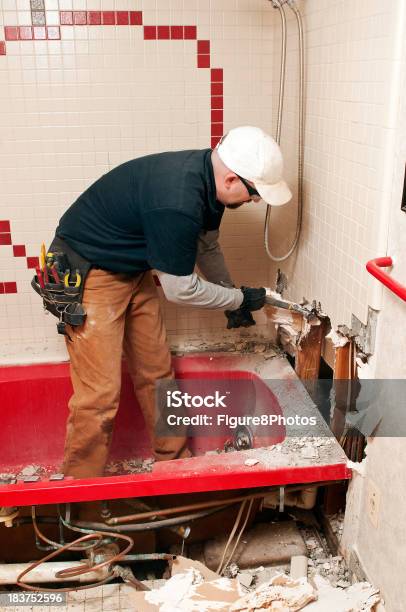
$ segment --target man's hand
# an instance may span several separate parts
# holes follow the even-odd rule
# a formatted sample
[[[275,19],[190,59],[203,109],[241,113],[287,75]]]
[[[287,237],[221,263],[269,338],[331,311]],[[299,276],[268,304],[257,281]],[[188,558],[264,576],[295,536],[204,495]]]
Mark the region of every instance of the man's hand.
[[[256,324],[256,323],[250,311],[242,308],[231,311],[226,309],[225,314],[228,320],[227,329],[230,329],[242,327],[249,327]]]
[[[264,287],[258,288],[253,288],[242,286],[241,288],[244,298],[242,303],[240,309],[251,311],[259,310],[265,305],[266,291]]]

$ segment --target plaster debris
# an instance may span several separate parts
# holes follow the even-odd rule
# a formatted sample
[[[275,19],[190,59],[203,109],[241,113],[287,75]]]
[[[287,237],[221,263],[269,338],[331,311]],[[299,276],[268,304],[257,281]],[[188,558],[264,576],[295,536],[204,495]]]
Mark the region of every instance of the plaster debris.
[[[106,470],[106,474],[130,474],[151,472],[155,461],[151,458],[144,459],[138,458],[133,458],[135,459],[124,460],[116,462],[112,462],[107,465]]]
[[[362,459],[364,460],[360,462],[354,462],[350,460],[347,461],[347,467],[361,476],[364,477],[366,472],[366,459]]]
[[[342,535],[344,527],[344,514],[343,512],[339,512],[336,514],[328,516],[328,519],[333,532],[337,537],[340,542]]]
[[[250,458],[245,460],[244,465],[249,466],[249,467],[257,465],[259,463],[259,459]]]
[[[335,348],[338,348],[343,347],[347,345],[350,339],[340,333],[332,329],[325,337],[326,340],[331,340],[332,343]]]
[[[39,465],[32,464],[27,466],[26,466],[16,475],[17,479],[22,479],[26,477],[40,476],[44,471],[43,467]]]
[[[267,583],[262,584],[254,591],[248,594],[233,604],[230,609],[230,612],[254,612],[262,610],[277,610],[289,612],[295,612],[302,609],[310,602],[316,600],[317,596],[315,590],[309,582],[304,578],[294,580],[289,577],[282,574],[278,574]]]

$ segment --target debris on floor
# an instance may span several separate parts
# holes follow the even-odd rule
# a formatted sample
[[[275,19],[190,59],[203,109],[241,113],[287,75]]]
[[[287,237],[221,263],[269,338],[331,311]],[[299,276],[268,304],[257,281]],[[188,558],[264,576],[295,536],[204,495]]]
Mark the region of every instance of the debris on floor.
[[[328,518],[331,527],[339,542],[341,539],[344,527],[344,514],[343,512],[339,512],[336,514],[328,516]]]
[[[357,583],[346,589],[334,588],[322,576],[315,576],[313,580],[302,578],[294,579],[284,574],[279,573],[247,593],[239,581],[234,578],[222,577],[204,567],[201,563],[179,556],[173,565],[171,578],[160,588],[145,592],[134,592],[130,598],[133,605],[138,612],[259,612],[264,611],[295,612],[303,609],[310,612],[373,612],[380,599],[379,592],[368,583]]]

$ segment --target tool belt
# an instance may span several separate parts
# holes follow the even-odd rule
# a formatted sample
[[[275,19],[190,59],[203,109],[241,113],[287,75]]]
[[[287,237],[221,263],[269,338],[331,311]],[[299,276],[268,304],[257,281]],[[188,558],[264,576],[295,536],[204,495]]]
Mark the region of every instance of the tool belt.
[[[30,283],[33,288],[42,298],[44,309],[58,318],[57,329],[58,333],[65,335],[70,339],[66,326],[80,326],[85,322],[86,312],[82,304],[84,286],[86,277],[91,267],[91,263],[77,253],[61,238],[55,237],[46,253],[44,243],[41,248],[40,266],[36,268],[36,274]]]

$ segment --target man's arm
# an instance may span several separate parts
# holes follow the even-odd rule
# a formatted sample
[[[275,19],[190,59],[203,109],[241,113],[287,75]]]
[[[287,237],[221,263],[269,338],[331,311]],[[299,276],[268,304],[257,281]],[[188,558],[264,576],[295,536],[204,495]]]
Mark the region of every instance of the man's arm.
[[[234,310],[239,308],[243,301],[244,295],[240,289],[226,287],[209,282],[204,280],[195,273],[187,276],[177,276],[156,270],[157,274],[166,298],[171,302],[178,304],[190,305],[196,307],[211,309],[227,309]]]
[[[225,262],[224,256],[218,241],[219,233],[218,229],[210,231],[199,233],[197,251],[196,264],[201,272],[209,282],[227,287],[233,287],[234,285]]]

